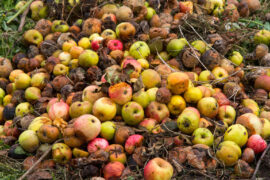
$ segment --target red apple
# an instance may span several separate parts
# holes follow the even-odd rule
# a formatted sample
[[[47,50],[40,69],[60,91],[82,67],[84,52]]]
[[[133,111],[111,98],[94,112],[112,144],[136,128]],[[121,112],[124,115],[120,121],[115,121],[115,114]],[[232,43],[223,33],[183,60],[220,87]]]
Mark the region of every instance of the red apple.
[[[142,146],[143,141],[144,137],[141,135],[136,134],[129,136],[127,140],[126,141],[125,146],[125,150],[128,154],[132,154],[134,151],[136,147]]]
[[[55,120],[57,118],[61,118],[65,120],[66,121],[68,120],[69,116],[69,107],[66,103],[62,102],[56,102],[58,103],[54,103],[50,108],[48,112],[49,116],[52,120]]]
[[[146,111],[146,115],[147,117],[155,119],[158,122],[160,122],[164,119],[170,116],[168,115],[170,114],[168,109],[166,105],[164,104],[159,103],[155,101],[154,101],[152,102],[147,106]]]
[[[17,128],[13,125],[13,121],[11,120],[9,120],[5,122],[4,126],[4,130],[3,130],[5,135],[8,136],[12,136],[16,138],[19,136],[20,132],[18,129],[19,128]]]
[[[94,139],[88,143],[87,148],[87,149],[89,153],[93,153],[96,152],[96,151],[101,149],[104,150],[109,146],[109,144],[107,140],[103,138],[96,138]]]
[[[107,45],[107,46],[111,51],[116,50],[123,50],[123,43],[121,41],[117,40],[110,40]]]
[[[106,165],[105,166],[103,169],[104,178],[107,180],[120,179],[121,176],[125,168],[123,164],[119,162],[115,161],[117,162],[110,162]]]
[[[122,105],[128,102],[132,99],[132,89],[130,85],[124,82],[121,82],[114,85],[110,86],[109,91],[109,97],[116,103],[120,105]]]
[[[248,147],[254,150],[255,154],[261,153],[262,152],[266,149],[267,145],[266,141],[259,135],[257,134],[253,134],[255,135],[250,136],[247,143],[247,147]]]

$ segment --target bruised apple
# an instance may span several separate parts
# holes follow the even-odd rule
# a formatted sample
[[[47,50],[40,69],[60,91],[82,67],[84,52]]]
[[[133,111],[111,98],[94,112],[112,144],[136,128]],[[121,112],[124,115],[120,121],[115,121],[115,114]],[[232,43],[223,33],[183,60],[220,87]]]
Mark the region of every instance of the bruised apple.
[[[171,164],[165,160],[161,158],[157,157],[149,161],[146,165],[144,169],[144,179],[147,180],[170,180],[173,174],[173,168]]]

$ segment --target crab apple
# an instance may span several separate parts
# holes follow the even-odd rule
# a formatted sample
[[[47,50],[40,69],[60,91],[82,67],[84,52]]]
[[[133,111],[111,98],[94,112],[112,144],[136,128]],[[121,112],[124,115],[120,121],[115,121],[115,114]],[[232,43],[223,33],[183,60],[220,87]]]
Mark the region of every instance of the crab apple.
[[[10,82],[14,83],[15,82],[15,78],[20,74],[25,72],[24,71],[20,69],[16,69],[12,71],[11,71],[9,75],[9,78]]]
[[[66,144],[62,143],[55,143],[57,144],[53,144],[52,149],[52,156],[53,160],[57,163],[64,164],[68,163],[71,160],[72,156],[72,152],[70,148]]]
[[[251,113],[246,113],[242,115],[237,118],[236,123],[236,124],[240,124],[244,126],[247,130],[249,136],[253,135],[254,134],[261,134],[263,126],[261,121],[255,114]]]
[[[192,143],[195,144],[204,144],[208,146],[212,146],[212,145],[214,141],[214,137],[212,133],[209,129],[205,128],[198,128],[193,132],[192,137]]]
[[[237,51],[233,51],[231,57],[230,55],[229,60],[231,60],[235,65],[239,66],[242,62],[243,60],[243,56]]]
[[[148,70],[144,70],[141,74],[142,81],[145,87],[148,89],[155,87],[158,87],[161,83],[161,78],[159,74],[155,70],[151,69],[146,69]]]
[[[53,69],[53,73],[55,76],[64,75],[68,75],[69,73],[69,67],[65,66],[67,65],[62,64],[59,64],[55,65]]]
[[[178,55],[183,48],[187,45],[187,43],[186,39],[173,39],[168,43],[167,47],[167,51],[170,55],[174,57]]]
[[[120,105],[122,105],[128,102],[132,99],[132,89],[130,85],[124,82],[119,82],[121,83],[118,83],[109,87],[109,97],[116,103]]]
[[[224,135],[224,141],[232,141],[234,142],[241,147],[245,145],[247,143],[248,137],[248,133],[246,129],[243,125],[239,124],[235,124],[231,126],[226,130],[226,131]]]
[[[147,92],[143,89],[142,89],[137,92],[133,94],[132,99],[134,101],[138,103],[144,108],[146,108],[150,102],[149,96]]]
[[[104,178],[107,180],[114,179],[120,179],[121,176],[125,168],[125,167],[122,163],[115,161],[117,162],[109,162],[108,165],[107,163],[103,169]]]
[[[110,163],[111,162],[120,162],[124,164],[126,163],[127,157],[126,159],[126,154],[125,154],[123,146],[118,144],[113,144],[109,145],[106,149],[106,150],[109,154]]]
[[[220,67],[215,67],[212,71],[213,76],[214,74],[215,79],[221,81],[219,82],[223,82],[223,83],[227,81],[227,77],[230,75],[228,73],[224,68]]]
[[[93,40],[91,43],[91,49],[95,51],[98,51],[101,46],[101,42],[98,40]]]
[[[247,143],[247,147],[248,147],[254,150],[255,154],[258,154],[262,152],[266,149],[267,145],[266,141],[259,135],[257,134],[250,136]]]
[[[144,169],[144,179],[147,180],[169,180],[172,178],[173,174],[173,168],[171,164],[167,161],[161,158],[157,157],[158,158],[151,159],[146,165]]]
[[[108,141],[106,139],[102,138],[96,138],[92,140],[88,143],[87,148],[87,149],[90,154],[102,149],[103,150],[105,150],[109,145]]]
[[[229,125],[231,125],[234,121],[236,117],[236,112],[234,108],[235,107],[233,107],[229,105],[224,105],[220,107],[218,111],[218,116],[221,121],[225,122]]]
[[[191,45],[202,54],[206,51],[207,45],[204,41],[200,40],[196,40],[192,42]]]
[[[51,125],[47,125],[45,124],[41,126],[37,132],[37,135],[39,139],[42,143],[51,143],[58,139],[60,134],[60,132],[58,128],[54,126]]]
[[[140,63],[142,68],[144,69],[148,69],[149,67],[149,62],[145,59],[138,59],[137,61]]]
[[[25,115],[33,112],[34,111],[33,107],[30,103],[26,102],[22,102],[24,103],[21,103],[18,105],[16,107],[15,113],[17,117],[19,116],[23,117]]]
[[[262,43],[263,44],[269,45],[270,43],[270,31],[264,29],[259,31],[254,35],[254,42],[258,44]]]
[[[47,113],[49,111],[50,107],[54,104],[58,102],[64,102],[63,99],[53,98],[51,99],[50,100],[47,105],[47,106],[46,110],[47,108]]]
[[[193,2],[189,1],[184,1],[186,2],[179,2],[180,12],[184,13],[188,13],[192,14],[193,12]]]
[[[201,114],[207,117],[212,118],[213,118],[218,114],[219,106],[216,99],[212,97],[205,97],[201,99],[198,103],[198,105],[197,105],[199,110]]]
[[[116,40],[117,36],[116,38],[116,34],[113,30],[109,29],[105,29],[101,34],[101,36],[105,41],[106,42],[110,41],[111,40]],[[113,17],[114,15],[113,14],[109,14],[109,16]]]
[[[71,59],[72,58],[70,53],[66,52],[61,52],[58,57],[61,63],[62,64],[67,66],[69,63]]]
[[[135,134],[130,136],[129,136],[125,143],[125,150],[128,154],[132,154],[134,151],[136,147],[138,147],[142,146],[142,145],[144,138],[142,135]]]
[[[99,135],[101,128],[101,124],[99,119],[92,115],[88,114],[78,117],[75,121],[74,124],[73,124],[76,135],[81,138],[87,140],[85,141],[89,141],[95,138]]]
[[[166,105],[164,104],[159,103],[155,101],[151,102],[147,107],[145,111],[147,117],[155,119],[158,122],[160,122],[166,118],[169,117],[170,114],[168,109]]]
[[[91,86],[87,86],[83,91],[82,100],[84,101],[88,101],[92,104],[94,104],[94,102],[102,97],[106,96],[105,95],[101,90],[101,87],[100,87],[96,85],[89,85]]]
[[[203,70],[205,71],[200,72],[199,77],[199,81],[206,82],[207,82],[213,79],[214,78],[211,72],[212,71],[207,70]]]
[[[90,50],[86,49],[88,50],[84,50],[80,55],[78,59],[79,59],[79,65],[83,67],[87,68],[91,66],[97,65],[99,60],[99,56],[98,55],[95,51]]]
[[[66,103],[62,102],[57,102],[53,104],[52,105],[49,109],[48,113],[50,118],[53,120],[55,120],[57,118],[61,118],[66,121],[67,121],[69,117],[69,107]]]
[[[86,151],[76,148],[75,147],[72,151],[72,153],[75,158],[88,157],[89,155],[90,154]]]
[[[195,108],[191,107],[188,107],[183,110],[183,111],[179,116],[177,119],[177,123],[179,130],[187,134],[189,134],[193,133],[193,131],[199,127],[200,115],[199,111]]]
[[[39,88],[35,87],[28,87],[25,91],[25,99],[30,102],[30,101],[34,101],[39,99],[40,97],[41,99],[41,92]]]
[[[198,87],[202,92],[203,97],[210,97],[212,94],[211,90],[209,90],[211,89],[205,86],[198,86]]]
[[[40,128],[41,126],[46,125],[50,125],[52,124],[52,120],[47,117],[43,116],[39,116],[41,117],[37,117],[29,124],[28,129],[31,130],[35,131],[36,133]]]
[[[174,94],[178,95],[184,92],[188,89],[189,83],[189,77],[183,72],[174,72],[170,74],[169,75],[167,78],[167,88]]]
[[[260,118],[260,119],[262,123],[262,129],[261,136],[265,139],[267,139],[270,135],[270,121],[269,120],[264,118]]]
[[[242,154],[241,149],[235,142],[231,141],[225,141],[221,143],[220,143],[217,149],[216,155],[219,160],[224,163],[225,166],[233,166],[238,160],[241,155]]]
[[[77,43],[73,40],[70,39],[70,40],[65,41],[62,45],[62,50],[66,52],[69,52],[72,47],[76,47],[77,45]]]
[[[31,30],[26,31],[23,36],[23,37],[25,41],[26,42],[30,44],[33,44],[38,45],[43,41],[43,37],[41,33],[38,31],[34,29],[29,29]]]
[[[190,87],[192,88],[188,88],[186,92],[184,93],[184,97],[187,103],[196,103],[201,99],[203,98],[203,95],[201,90],[199,89],[201,88],[195,87]]]
[[[241,159],[247,162],[248,163],[252,163],[253,162],[255,158],[255,154],[253,149],[246,147],[248,148],[245,148],[243,152],[242,157]]]
[[[72,46],[69,51],[70,55],[71,55],[72,59],[78,59],[80,55],[83,51],[84,49],[82,47],[78,46]]]
[[[69,109],[69,114],[71,118],[76,118],[82,115],[86,114],[90,114],[92,111],[92,104],[90,102],[86,101],[80,102],[82,101],[78,101],[73,103],[72,103]]]
[[[33,75],[31,79],[31,85],[32,87],[36,87],[40,89],[42,89],[46,86],[47,82],[49,79],[49,78],[48,74],[44,73],[37,73]]]
[[[144,111],[141,105],[133,101],[132,101],[130,102],[129,102],[124,105],[123,105],[121,113],[124,120],[126,124],[131,125],[136,125],[140,123],[143,120],[144,116]]]
[[[131,79],[134,78],[138,78],[140,76],[141,70],[142,69],[141,65],[137,60],[133,59],[125,58],[127,59],[124,59],[121,65],[121,67],[126,74],[128,74]]]
[[[116,104],[109,98],[107,97],[103,97],[99,99],[94,103],[92,111],[94,116],[96,116],[99,120],[103,121],[107,121],[111,120],[115,117],[117,110]]]
[[[155,119],[151,118],[145,118],[141,123],[140,121],[139,127],[144,127],[145,128],[150,132],[153,130],[157,123],[157,121]]]
[[[147,11],[146,18],[147,20],[151,20],[153,16],[154,14],[155,16],[156,12],[153,8],[149,7],[147,7]]]
[[[39,140],[37,135],[36,132],[35,132],[31,130],[27,130],[23,132],[19,137],[19,143],[23,149],[27,151],[28,152],[34,152],[39,146]]]
[[[28,75],[24,73],[22,73],[18,75],[15,79],[15,83],[16,89],[25,89],[30,86],[31,81],[31,77]]]
[[[107,122],[103,122],[101,125],[101,129],[100,136],[108,140],[112,140],[114,136],[116,130],[116,126],[114,122],[110,121],[105,121]]]
[[[111,51],[116,50],[123,50],[123,45],[121,41],[117,40],[110,40],[107,45],[107,46]]]
[[[78,43],[78,46],[83,48],[84,49],[89,49],[91,47],[91,43],[89,39],[90,38],[84,37],[80,39]]]
[[[137,59],[145,58],[150,55],[150,50],[149,46],[144,42],[142,41],[138,41],[134,43],[133,43],[130,48],[129,50],[129,54],[133,57]]]
[[[176,95],[172,96],[169,103],[168,104],[168,108],[171,114],[175,115],[179,115],[186,107],[186,103],[183,97],[179,95]]]

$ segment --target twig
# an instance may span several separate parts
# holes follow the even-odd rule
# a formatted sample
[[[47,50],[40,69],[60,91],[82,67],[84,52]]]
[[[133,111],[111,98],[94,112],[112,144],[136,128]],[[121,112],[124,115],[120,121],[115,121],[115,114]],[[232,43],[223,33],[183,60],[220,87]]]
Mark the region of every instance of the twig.
[[[44,153],[32,166],[32,167],[27,170],[18,180],[22,180],[28,176],[40,162],[51,152],[53,144],[48,150],[44,152]],[[59,142],[63,140],[64,139],[60,139],[56,141],[55,142],[54,144]]]
[[[28,6],[24,12],[21,17],[20,25],[19,26],[18,31],[21,32],[25,23],[25,20],[28,13],[30,9],[30,6]]]
[[[176,72],[176,70],[166,63],[166,61],[162,58],[157,50],[157,47],[155,47],[157,52],[157,54],[161,61],[174,72]]]
[[[270,147],[270,142],[267,147],[261,156],[256,166],[255,170],[251,179],[251,180],[255,180],[256,179],[256,175],[259,169],[261,163],[264,157],[268,151]]]
[[[9,24],[11,22],[25,10],[25,8],[29,6],[34,0],[29,0],[24,6],[20,8],[21,9],[6,22]]]

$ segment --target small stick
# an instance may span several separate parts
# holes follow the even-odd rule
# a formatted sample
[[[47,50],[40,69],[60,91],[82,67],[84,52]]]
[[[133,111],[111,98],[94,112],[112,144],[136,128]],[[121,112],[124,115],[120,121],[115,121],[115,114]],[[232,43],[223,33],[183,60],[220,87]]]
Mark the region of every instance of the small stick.
[[[26,7],[30,6],[30,4],[35,0],[29,0],[20,10],[7,21],[8,24],[11,22],[19,15],[24,11]]]
[[[22,180],[28,176],[40,162],[49,154],[52,149],[52,147],[53,145],[45,152],[44,153],[38,160],[38,161],[35,162],[32,166],[32,167],[27,170],[18,180]],[[63,140],[64,139],[60,139],[56,141],[55,142],[54,144],[59,142]]]
[[[28,6],[26,10],[24,12],[21,17],[21,21],[19,26],[18,31],[21,32],[25,23],[25,20],[28,13],[30,9],[30,6]]]
[[[256,178],[257,170],[258,172],[261,163],[264,157],[268,151],[270,147],[270,142],[267,147],[261,156],[256,166],[256,168],[251,179],[251,180],[255,180]]]

